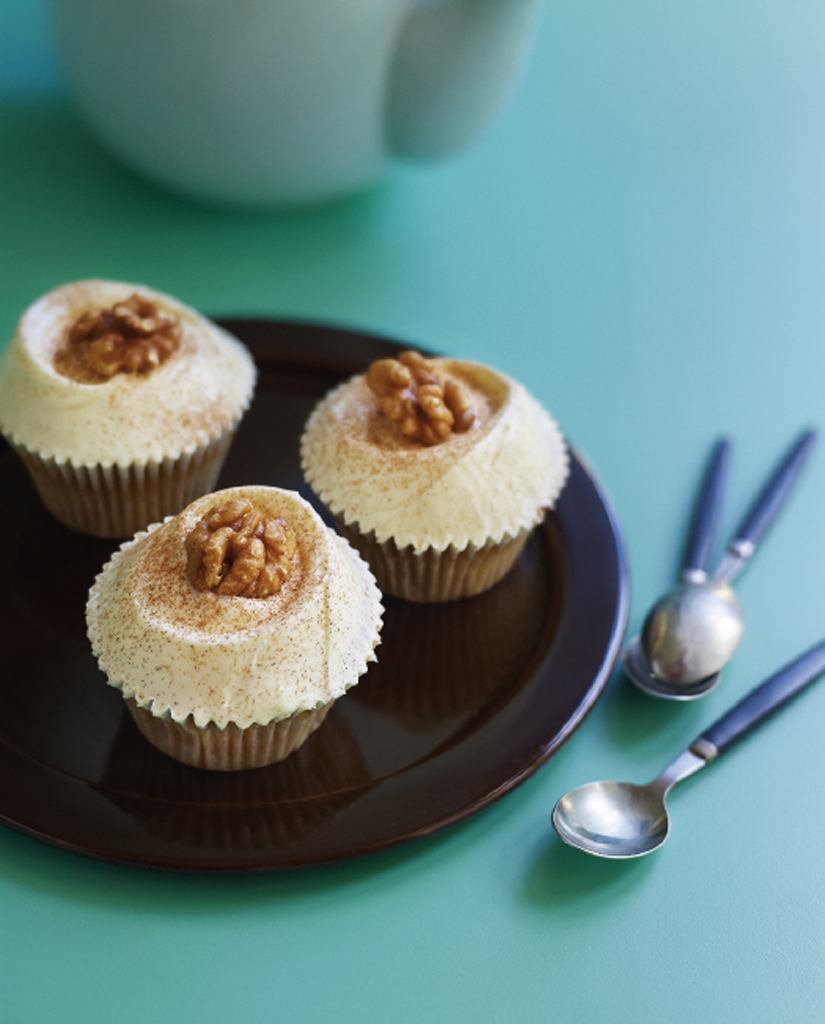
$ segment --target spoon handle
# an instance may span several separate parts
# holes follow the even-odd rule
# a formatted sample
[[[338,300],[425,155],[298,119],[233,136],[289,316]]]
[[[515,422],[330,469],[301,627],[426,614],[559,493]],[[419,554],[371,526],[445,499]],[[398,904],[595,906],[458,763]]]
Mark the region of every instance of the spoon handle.
[[[757,544],[786,500],[803,467],[817,436],[816,431],[808,430],[801,435],[768,481],[729,545],[720,565],[714,576],[730,583],[738,576],[751,556]]]
[[[693,515],[683,564],[682,582],[703,582],[706,577],[706,569],[719,522],[727,482],[731,448],[731,442],[724,438],[717,442],[707,466]]]
[[[691,750],[709,761],[725,751],[825,672],[825,642],[824,640],[787,665],[754,689],[737,704],[707,729],[702,734],[691,746]]]

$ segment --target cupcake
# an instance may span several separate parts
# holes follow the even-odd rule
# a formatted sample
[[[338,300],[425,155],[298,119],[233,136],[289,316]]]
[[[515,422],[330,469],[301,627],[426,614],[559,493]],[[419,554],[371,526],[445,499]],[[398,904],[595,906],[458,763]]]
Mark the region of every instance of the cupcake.
[[[126,537],[182,509],[195,498],[213,488],[237,426],[252,397],[257,372],[248,350],[236,339],[176,299],[140,285],[90,280],[69,284],[47,294],[27,309],[0,360],[0,430],[22,458],[46,507],[60,521],[79,532],[106,537]]]
[[[569,472],[567,449],[557,425],[539,403],[516,381],[481,364],[404,352],[396,359],[383,359],[329,393],[312,412],[301,440],[302,467],[307,480],[335,517],[339,530],[364,556],[385,593],[416,601],[443,601],[478,594],[493,586],[512,567],[527,539],[561,492]]]
[[[286,758],[322,723],[335,700],[353,686],[375,658],[383,610],[374,578],[354,549],[324,524],[316,512],[296,493],[263,485],[226,489],[198,499],[179,514],[123,543],[96,579],[87,601],[87,625],[93,651],[111,686],[120,689],[135,723],[149,742],[178,761],[200,768],[227,770],[261,767]]]

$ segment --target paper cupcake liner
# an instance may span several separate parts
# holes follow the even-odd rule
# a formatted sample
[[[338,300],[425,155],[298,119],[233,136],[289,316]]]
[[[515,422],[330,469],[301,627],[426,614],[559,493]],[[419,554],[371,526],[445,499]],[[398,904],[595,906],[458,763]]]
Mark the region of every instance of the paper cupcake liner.
[[[42,457],[20,446],[15,446],[28,471],[44,505],[55,518],[73,530],[94,536],[116,538],[129,537],[151,524],[179,512],[194,500],[213,489],[234,436],[235,426],[227,429],[215,440],[179,457],[126,466],[112,465],[81,466]]]
[[[140,706],[131,698],[126,698],[126,705],[141,734],[156,748],[176,760],[193,767],[219,771],[235,771],[263,767],[285,759],[301,745],[323,722],[334,701],[315,709],[300,712],[288,718],[261,725],[254,724],[242,729],[230,722],[224,729],[211,722],[202,728],[195,726],[190,715],[180,724],[169,718],[160,718]]]
[[[392,538],[382,543],[378,543],[374,531],[366,535],[336,517],[337,528],[367,562],[383,592],[407,600],[423,602],[443,602],[476,595],[489,589],[505,576],[517,559],[531,531],[525,529],[514,538],[500,542],[490,542],[482,546],[470,545],[459,550],[452,546],[440,551],[430,548],[417,553],[412,545],[399,548]]]

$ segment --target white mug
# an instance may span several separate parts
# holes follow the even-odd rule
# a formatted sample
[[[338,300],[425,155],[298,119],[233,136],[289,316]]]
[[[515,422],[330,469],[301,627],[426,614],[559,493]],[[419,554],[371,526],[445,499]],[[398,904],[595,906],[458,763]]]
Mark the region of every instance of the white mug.
[[[540,0],[51,0],[56,40],[71,91],[93,131],[133,168],[174,189],[208,201],[260,207],[310,202],[351,192],[380,177],[395,158],[431,159],[447,156],[470,144],[498,112],[523,57]]]

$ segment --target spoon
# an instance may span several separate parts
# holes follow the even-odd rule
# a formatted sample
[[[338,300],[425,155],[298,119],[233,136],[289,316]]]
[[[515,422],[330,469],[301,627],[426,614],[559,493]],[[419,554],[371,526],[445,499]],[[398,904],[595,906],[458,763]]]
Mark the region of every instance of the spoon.
[[[705,695],[718,684],[720,671],[734,653],[744,632],[745,618],[731,585],[747,564],[762,537],[787,498],[817,437],[815,431],[804,431],[772,475],[729,544],[717,570],[708,578],[706,566],[721,507],[722,494],[726,480],[730,446],[726,440],[717,444],[705,476],[691,527],[691,537],[679,586],[659,600],[647,615],[640,636],[632,639],[624,655],[624,670],[637,687],[654,696],[677,700],[691,700]]]
[[[594,782],[572,790],[558,801],[552,815],[553,826],[565,843],[596,856],[623,859],[638,857],[650,853],[665,842],[670,828],[665,799],[673,786],[711,762],[825,672],[825,640],[787,665],[758,686],[704,732],[655,779],[646,785],[617,782]]]

